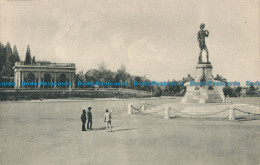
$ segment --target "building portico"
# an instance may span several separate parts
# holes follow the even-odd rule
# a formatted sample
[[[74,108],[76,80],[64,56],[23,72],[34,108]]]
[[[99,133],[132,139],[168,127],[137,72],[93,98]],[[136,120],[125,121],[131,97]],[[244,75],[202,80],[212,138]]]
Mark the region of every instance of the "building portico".
[[[75,76],[74,78],[76,67],[75,69],[75,64],[71,63],[61,63],[39,62],[34,62],[30,64],[26,64],[23,62],[16,62],[14,68],[14,77],[15,87],[16,89],[23,88],[70,88],[74,88],[75,84],[74,85],[75,78]],[[55,82],[58,83],[63,83],[67,82],[68,83],[72,85],[53,85]],[[34,86],[28,85],[23,86],[22,82],[34,83]],[[52,85],[44,85],[43,86],[43,82],[47,83]]]

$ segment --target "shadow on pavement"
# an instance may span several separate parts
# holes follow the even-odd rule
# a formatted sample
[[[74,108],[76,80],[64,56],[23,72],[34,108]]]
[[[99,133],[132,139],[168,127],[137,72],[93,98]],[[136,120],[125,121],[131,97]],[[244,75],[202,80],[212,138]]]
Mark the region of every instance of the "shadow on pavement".
[[[125,129],[113,130],[113,132],[122,131],[126,131],[131,130],[138,129],[140,128],[129,128]]]
[[[175,117],[170,117],[170,119],[182,118],[180,117],[182,116],[173,116]]]
[[[243,117],[236,117],[236,120],[239,121],[247,121],[260,120],[260,116],[258,114],[257,116]]]
[[[94,128],[91,130],[105,130],[107,128],[105,127],[102,127],[98,128]]]
[[[98,130],[106,130],[106,127],[102,127],[98,128],[92,128],[93,131]],[[119,126],[117,126],[112,126],[112,128],[115,128]]]

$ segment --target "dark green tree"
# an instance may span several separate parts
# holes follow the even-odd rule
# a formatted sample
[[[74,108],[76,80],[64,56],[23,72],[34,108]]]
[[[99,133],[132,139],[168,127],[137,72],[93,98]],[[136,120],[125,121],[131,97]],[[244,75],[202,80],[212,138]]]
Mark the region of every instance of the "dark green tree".
[[[12,49],[9,42],[8,42],[5,47],[5,55],[6,59],[3,69],[3,76],[8,77],[13,77],[14,75],[13,67],[15,62],[15,58],[12,52]]]
[[[134,81],[139,82],[137,83],[142,82],[142,78],[140,76],[136,76],[134,79]],[[134,86],[134,89],[141,89],[141,86]]]
[[[16,45],[14,45],[13,50],[13,57],[14,55],[15,62],[19,62],[20,60],[19,54],[17,49]]]
[[[107,68],[106,64],[102,61],[99,65],[98,71],[99,73],[99,80],[97,81],[106,82],[113,82],[114,80],[114,72],[110,71],[112,70],[107,69]]]
[[[162,91],[160,87],[156,87],[155,91],[155,95],[156,97],[160,97],[162,95]]]
[[[143,85],[143,87],[142,85],[140,89],[146,91],[150,91],[154,88],[153,87],[152,85]],[[147,82],[152,83],[152,81],[148,79],[144,78],[143,80],[142,78],[142,82]]]
[[[227,80],[222,76],[217,74],[215,78],[213,79],[221,82],[227,82]]]
[[[87,71],[85,75],[85,80],[88,81],[94,82],[99,81],[100,81],[100,75],[98,70],[96,69],[91,69]]]
[[[31,54],[30,47],[28,44],[27,48],[25,60],[25,64],[30,64],[32,60],[31,58]]]
[[[246,93],[248,96],[256,96],[257,94],[257,92],[258,88],[253,85],[250,85],[250,86]]]
[[[125,65],[122,64],[118,70],[116,71],[115,76],[115,81],[118,82],[122,82],[125,81],[123,82],[129,81],[131,76],[130,75],[130,74],[126,72],[126,68]]]
[[[84,82],[85,81],[85,77],[84,76],[83,71],[78,72],[80,73],[75,74],[75,86],[78,87],[79,87],[78,84],[79,81]],[[84,86],[79,86],[82,87]]]
[[[224,95],[226,96],[233,97],[237,97],[237,93],[235,92],[234,88],[233,88],[229,86],[225,86],[223,89]]]
[[[243,88],[239,86],[235,88],[235,91],[238,97],[239,96],[240,97],[242,89]]]
[[[35,63],[36,62],[35,57],[36,56],[33,56],[32,61],[33,62]]]
[[[163,91],[165,95],[180,95],[178,94],[182,91],[184,91],[182,90],[186,88],[179,85],[177,85],[177,82],[177,81],[173,79],[174,80],[170,81],[168,80],[169,83],[175,83],[176,85],[172,85],[166,86],[165,87]],[[183,78],[183,81],[180,81],[183,82],[184,80],[184,82],[188,82],[193,80],[188,76],[188,78]]]
[[[0,41],[0,72],[1,74],[6,61],[5,47]]]

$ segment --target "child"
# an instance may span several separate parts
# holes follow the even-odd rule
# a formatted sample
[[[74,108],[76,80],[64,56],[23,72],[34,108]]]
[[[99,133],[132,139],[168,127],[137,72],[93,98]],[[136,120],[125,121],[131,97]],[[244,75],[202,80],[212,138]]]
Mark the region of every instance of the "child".
[[[114,107],[113,109],[110,113],[108,109],[106,109],[106,112],[104,116],[104,122],[106,122],[106,130],[109,131],[108,129],[110,126],[110,130],[112,133],[112,127],[111,122],[112,116],[111,115],[114,110]]]
[[[85,125],[86,121],[86,112],[87,111],[83,110],[83,114],[81,115],[82,127],[82,131],[86,131]]]

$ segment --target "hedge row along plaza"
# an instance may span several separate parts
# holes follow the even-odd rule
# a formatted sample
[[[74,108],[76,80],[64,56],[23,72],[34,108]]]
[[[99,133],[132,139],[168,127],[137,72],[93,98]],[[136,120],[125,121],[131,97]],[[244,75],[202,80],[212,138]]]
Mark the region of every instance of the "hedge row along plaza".
[[[79,87],[92,86],[128,86],[128,83],[126,82],[102,82],[98,81],[94,82],[87,81],[89,82],[84,82],[78,81],[77,83]],[[185,84],[184,83],[179,81],[177,82],[165,82],[167,81],[161,82],[155,82],[157,81],[148,82],[146,81],[142,82],[135,81],[133,82],[134,86],[155,86],[153,85],[160,86],[182,86]],[[214,82],[210,81],[206,82],[198,82],[190,81],[190,86],[211,86],[209,85],[216,86],[239,86],[242,84],[241,83],[236,81],[234,82]],[[42,81],[38,82],[32,82],[34,81],[28,82],[22,81],[21,84],[21,86],[36,86],[40,85],[49,86],[72,86],[72,82],[46,82]],[[260,81],[253,82],[249,81],[246,81],[246,86],[260,86]],[[0,82],[0,86],[15,86],[15,82],[9,81],[11,82]]]

